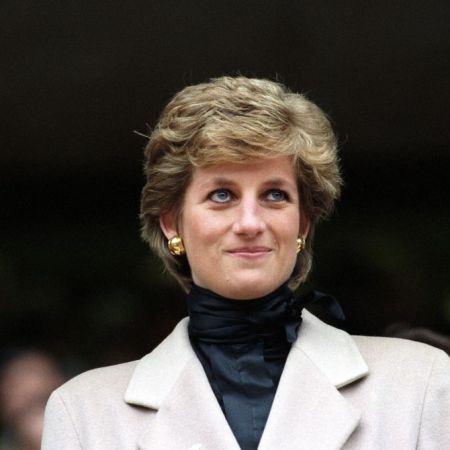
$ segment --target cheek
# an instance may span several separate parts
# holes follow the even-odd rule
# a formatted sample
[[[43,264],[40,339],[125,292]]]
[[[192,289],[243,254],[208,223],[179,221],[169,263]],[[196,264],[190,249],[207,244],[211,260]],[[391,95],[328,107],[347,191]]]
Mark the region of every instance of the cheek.
[[[214,266],[218,262],[215,261],[218,257],[221,240],[223,233],[219,230],[218,221],[203,215],[191,214],[185,218],[184,225],[181,230],[187,257],[190,267],[193,272],[205,271]]]
[[[283,237],[283,240],[288,241],[296,240],[300,233],[300,215],[294,211],[290,214],[285,216],[283,220],[278,223],[278,234]]]
[[[223,262],[220,256],[221,234],[213,227],[203,221],[190,223],[189,229],[185,231],[185,242],[186,256],[190,267],[193,280],[197,285],[207,288],[214,289],[214,282],[217,277],[217,271],[219,267],[224,271]]]

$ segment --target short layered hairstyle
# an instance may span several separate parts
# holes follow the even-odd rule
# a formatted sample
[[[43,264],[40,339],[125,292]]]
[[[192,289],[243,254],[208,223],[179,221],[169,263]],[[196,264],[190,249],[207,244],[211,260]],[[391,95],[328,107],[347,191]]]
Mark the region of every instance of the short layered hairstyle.
[[[179,219],[182,214],[184,195],[196,167],[202,167],[228,162],[247,163],[251,160],[266,159],[289,156],[295,169],[300,199],[300,215],[310,220],[310,229],[305,248],[298,256],[289,284],[291,289],[296,289],[306,278],[312,265],[312,245],[316,223],[331,215],[342,184],[337,156],[337,139],[327,116],[318,106],[301,94],[292,92],[280,83],[264,79],[255,79],[240,76],[215,78],[208,82],[186,87],[174,96],[163,110],[146,146],[144,168],[146,183],[142,191],[141,208],[142,237],[162,260],[168,270],[187,292],[192,286],[191,272],[186,256],[173,256],[168,252],[167,241],[160,227],[159,218],[167,212],[174,211]]]

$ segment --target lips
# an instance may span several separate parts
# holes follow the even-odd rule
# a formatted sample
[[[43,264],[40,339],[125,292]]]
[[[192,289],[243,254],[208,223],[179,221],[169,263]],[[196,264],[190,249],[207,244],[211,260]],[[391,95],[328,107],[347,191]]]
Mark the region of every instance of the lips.
[[[235,248],[227,251],[231,254],[252,255],[258,255],[265,254],[271,252],[271,248],[263,246],[246,246],[244,247]]]

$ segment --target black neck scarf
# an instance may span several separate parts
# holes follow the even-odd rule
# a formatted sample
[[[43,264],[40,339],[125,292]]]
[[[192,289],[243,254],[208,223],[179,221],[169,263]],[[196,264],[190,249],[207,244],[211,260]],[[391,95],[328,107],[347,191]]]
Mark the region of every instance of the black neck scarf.
[[[269,295],[254,300],[238,300],[228,299],[206,289],[194,285],[187,298],[187,304],[190,318],[188,330],[192,345],[207,375],[213,391],[238,442],[243,450],[252,450],[257,448],[268,417],[273,400],[291,345],[296,339],[301,320],[301,311],[305,302],[301,299],[295,299],[287,284],[283,285]]]

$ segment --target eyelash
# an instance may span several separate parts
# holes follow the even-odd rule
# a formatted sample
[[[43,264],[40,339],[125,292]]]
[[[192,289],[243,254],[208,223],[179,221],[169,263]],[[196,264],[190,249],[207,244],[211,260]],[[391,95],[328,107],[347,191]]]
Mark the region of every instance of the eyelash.
[[[270,200],[273,201],[277,202],[282,201],[287,201],[289,200],[289,196],[288,196],[287,192],[284,191],[279,189],[272,189],[268,191],[267,194],[275,193],[280,194],[282,195],[282,199],[274,200]]]
[[[213,198],[216,194],[223,193],[227,193],[232,199],[232,194],[229,190],[225,189],[217,189],[209,194],[208,198],[214,202],[219,203],[225,203],[229,200],[222,201],[214,200]]]
[[[233,199],[234,195],[230,190],[224,188],[215,190],[208,195],[208,199],[216,203],[224,204]],[[266,199],[271,202],[280,202],[289,201],[289,197],[288,193],[282,190],[278,189],[270,189],[264,193]],[[217,194],[221,193],[226,193],[229,197],[225,200],[220,201],[213,198]],[[282,198],[277,200],[268,200],[267,196],[274,193],[281,194]]]

